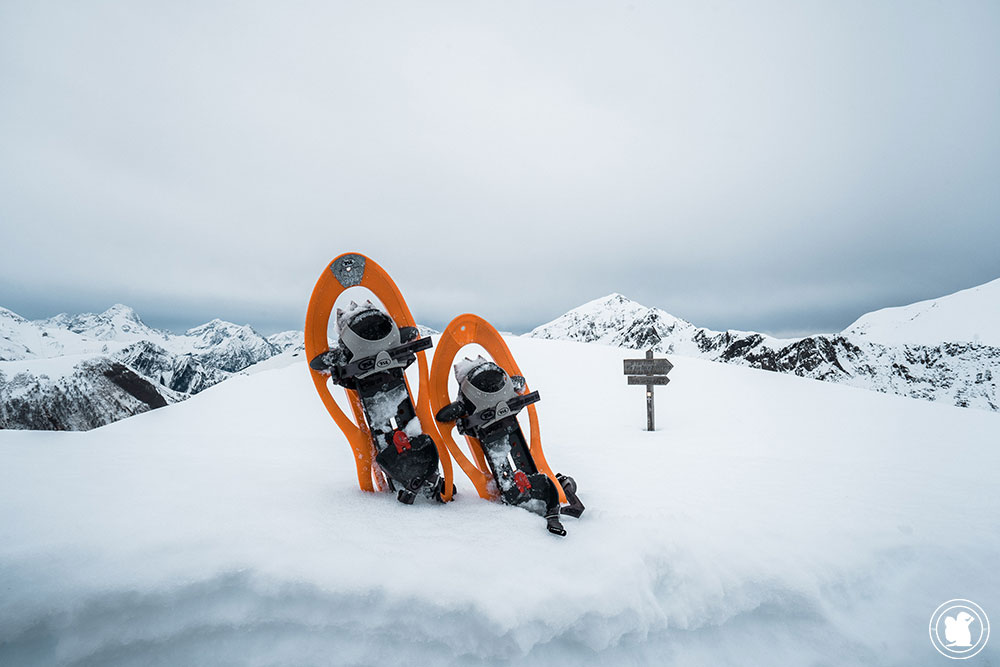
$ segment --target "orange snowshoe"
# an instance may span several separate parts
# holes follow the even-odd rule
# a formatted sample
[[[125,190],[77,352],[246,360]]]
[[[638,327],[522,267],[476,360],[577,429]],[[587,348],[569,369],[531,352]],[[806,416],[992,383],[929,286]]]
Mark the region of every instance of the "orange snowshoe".
[[[466,314],[455,318],[441,335],[430,373],[431,401],[443,440],[451,454],[472,481],[481,497],[523,507],[544,516],[550,532],[563,536],[566,532],[559,519],[561,513],[579,518],[585,508],[576,495],[576,482],[570,477],[553,474],[543,453],[535,403],[541,399],[537,391],[530,391],[509,349],[495,328],[478,316]],[[453,361],[461,348],[474,343],[482,346],[492,358],[459,361],[454,368],[459,387],[457,400],[451,401],[448,394],[448,380]],[[515,415],[525,407],[528,412],[531,433],[530,446]],[[454,427],[466,438],[473,460],[468,459],[451,436]]]
[[[444,502],[453,498],[452,464],[432,416],[429,399],[429,377],[425,351],[432,346],[430,338],[421,338],[412,316],[395,283],[377,263],[361,254],[349,253],[335,258],[320,277],[313,291],[306,317],[305,345],[314,384],[326,408],[345,435],[354,452],[360,488],[366,491],[395,491],[400,502],[411,505],[419,494]],[[337,312],[338,343],[331,349],[326,335],[336,298],[349,287],[367,287],[384,305],[384,309],[369,301]],[[331,393],[329,382],[344,387],[354,415],[354,421],[343,412]],[[404,372],[415,360],[418,365],[419,393],[415,401]]]

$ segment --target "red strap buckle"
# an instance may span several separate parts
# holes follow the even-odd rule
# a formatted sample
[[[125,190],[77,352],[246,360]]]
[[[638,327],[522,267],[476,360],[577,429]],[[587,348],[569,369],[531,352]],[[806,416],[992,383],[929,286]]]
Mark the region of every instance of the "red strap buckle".
[[[408,450],[411,449],[410,441],[406,433],[401,430],[398,430],[394,432],[392,439],[393,443],[396,447],[397,453],[402,454],[404,450]]]
[[[523,493],[530,489],[531,489],[531,484],[526,474],[522,471],[517,471],[514,475],[514,480],[519,490],[519,492]]]

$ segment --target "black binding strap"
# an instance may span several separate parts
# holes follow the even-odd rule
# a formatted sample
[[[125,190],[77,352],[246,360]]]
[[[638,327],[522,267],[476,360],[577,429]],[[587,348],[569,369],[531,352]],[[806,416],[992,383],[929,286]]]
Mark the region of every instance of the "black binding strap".
[[[384,350],[393,361],[399,361],[417,352],[429,349],[433,346],[431,338],[424,337]],[[339,369],[338,376],[343,379],[352,378],[375,369],[377,355],[372,355],[350,362]]]
[[[510,410],[510,412],[507,416],[512,416],[528,405],[538,402],[540,398],[538,391],[532,391],[530,393],[512,398],[505,402]],[[488,423],[494,419],[496,415],[495,406],[480,411],[466,418],[464,427],[468,429],[474,429]]]

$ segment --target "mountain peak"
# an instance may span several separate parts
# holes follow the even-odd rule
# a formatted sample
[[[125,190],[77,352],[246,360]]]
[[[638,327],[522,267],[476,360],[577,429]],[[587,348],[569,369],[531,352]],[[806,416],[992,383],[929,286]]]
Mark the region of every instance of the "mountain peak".
[[[0,318],[5,318],[20,323],[27,322],[27,320],[15,312],[1,306],[0,307]]]
[[[219,318],[215,318],[205,323],[187,330],[185,335],[192,336],[200,336],[212,332],[236,332],[243,330],[257,334],[250,325],[240,325]]]
[[[633,306],[646,308],[637,302],[617,292],[612,293],[585,303],[574,310],[595,306]]]
[[[658,349],[673,349],[676,344],[689,341],[694,329],[693,325],[662,310],[644,306],[619,293],[612,293],[588,302],[537,328],[528,333],[529,337],[574,340],[580,342],[595,342],[635,349],[654,347]]]
[[[109,319],[120,318],[129,320],[137,323],[141,323],[141,320],[135,310],[130,307],[120,303],[116,303],[104,311],[101,315],[102,316]]]

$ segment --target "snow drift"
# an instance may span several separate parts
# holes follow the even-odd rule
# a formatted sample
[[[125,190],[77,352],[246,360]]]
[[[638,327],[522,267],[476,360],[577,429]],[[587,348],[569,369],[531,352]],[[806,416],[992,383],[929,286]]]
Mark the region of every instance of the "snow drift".
[[[536,515],[479,500],[467,479],[456,477],[460,496],[447,506],[398,504],[391,496],[360,493],[349,448],[316,397],[304,364],[268,367],[212,387],[190,400],[84,433],[0,431],[0,665],[442,664],[911,665],[941,661],[927,637],[929,615],[944,600],[965,596],[1000,615],[1000,447],[1000,415],[866,392],[789,376],[676,356],[671,385],[657,392],[657,432],[646,434],[642,389],[625,385],[620,360],[631,353],[612,347],[512,338],[508,341],[531,385],[543,395],[539,410],[547,456],[556,470],[576,476],[587,511],[580,520],[566,519],[567,538],[549,536]],[[995,640],[975,660],[984,665],[1000,660]]]

